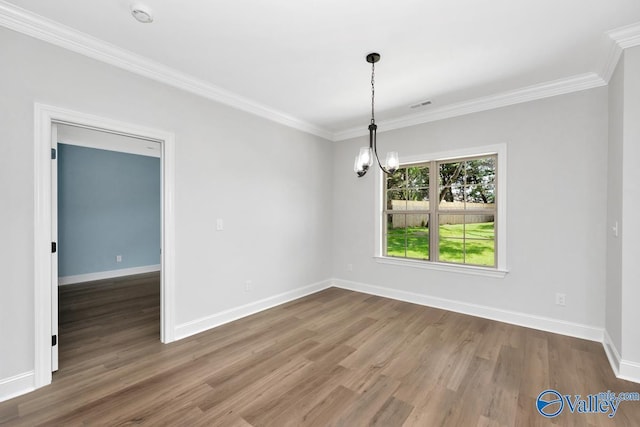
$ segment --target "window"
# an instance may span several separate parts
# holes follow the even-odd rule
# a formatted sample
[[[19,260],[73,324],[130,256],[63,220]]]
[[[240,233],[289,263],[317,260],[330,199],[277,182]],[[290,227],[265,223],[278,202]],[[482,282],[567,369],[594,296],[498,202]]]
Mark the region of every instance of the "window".
[[[504,256],[499,256],[504,249],[505,239],[498,239],[500,231],[504,232],[503,220],[504,210],[498,208],[499,198],[504,196],[498,192],[499,157],[506,156],[504,145],[499,150],[477,155],[453,156],[427,161],[405,161],[394,174],[382,177],[381,255],[388,260],[418,262],[425,265],[458,266],[504,270]]]

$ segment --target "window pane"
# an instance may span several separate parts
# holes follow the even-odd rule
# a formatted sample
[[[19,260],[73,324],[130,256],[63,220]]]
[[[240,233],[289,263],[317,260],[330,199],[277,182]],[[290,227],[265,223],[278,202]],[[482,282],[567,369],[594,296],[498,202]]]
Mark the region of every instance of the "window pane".
[[[429,210],[429,192],[428,188],[424,188],[426,189],[408,190],[407,195],[407,210]]]
[[[464,239],[464,215],[456,214],[439,214],[439,234],[441,238],[453,238]]]
[[[386,252],[388,256],[395,256],[406,257],[406,214],[387,214],[387,234],[386,239],[387,248]]]
[[[464,235],[466,239],[485,239],[494,240],[495,236],[494,219],[494,215],[465,215],[465,226]]]
[[[495,157],[493,156],[466,161],[466,166],[465,170],[466,178],[465,182],[468,184],[474,184],[491,185],[495,183]]]
[[[406,188],[406,175],[407,171],[404,167],[397,170],[397,171],[390,175],[387,175],[386,182],[386,188],[389,189]]]
[[[429,167],[423,166],[415,166],[407,168],[407,184],[409,188],[427,188],[429,185]]]
[[[493,209],[495,201],[495,187],[492,185],[472,185],[465,187],[465,196],[467,203],[467,209]]]
[[[438,216],[440,221],[439,234],[439,260],[445,262],[486,266],[495,266],[495,215],[457,214],[442,214]]]
[[[429,243],[428,214],[387,214],[387,225],[386,252],[387,256],[404,257],[418,259],[429,259]]]
[[[454,185],[464,185],[464,178],[465,174],[464,172],[465,162],[450,162],[448,163],[440,163],[438,171],[439,171],[439,184],[441,188],[442,188]]]
[[[439,214],[439,240],[438,244],[439,258],[440,262],[464,263],[464,215],[448,214]]]
[[[483,266],[495,266],[495,244],[494,240],[479,240],[467,239],[465,242],[465,263]]]
[[[429,243],[428,214],[415,214],[411,215],[407,215],[406,224],[407,222],[407,240],[406,257],[417,259],[429,259]]]
[[[407,190],[387,190],[387,202],[386,209],[391,210],[406,210],[407,208],[406,204],[407,196]]]
[[[439,209],[465,209],[464,198],[464,187],[457,185],[453,185],[455,186],[442,187],[439,194],[440,198]]]
[[[464,239],[452,239],[444,238],[440,237],[439,244],[439,259],[441,262],[460,263],[464,263]]]

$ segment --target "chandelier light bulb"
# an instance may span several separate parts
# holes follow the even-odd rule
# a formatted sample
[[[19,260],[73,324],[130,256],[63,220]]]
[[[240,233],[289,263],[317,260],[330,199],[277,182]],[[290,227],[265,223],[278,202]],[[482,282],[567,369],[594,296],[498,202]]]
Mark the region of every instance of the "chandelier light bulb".
[[[393,173],[398,169],[399,165],[399,160],[398,153],[394,151],[390,152],[388,152],[386,156],[386,168],[389,173]]]

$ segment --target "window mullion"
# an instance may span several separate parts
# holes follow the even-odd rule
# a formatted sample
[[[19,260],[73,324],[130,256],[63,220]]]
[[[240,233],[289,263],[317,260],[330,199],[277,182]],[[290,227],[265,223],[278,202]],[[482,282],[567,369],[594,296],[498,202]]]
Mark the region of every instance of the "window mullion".
[[[429,189],[429,200],[430,198],[429,209],[429,259],[435,262],[438,262],[438,230],[439,228],[437,216],[437,207],[439,203],[438,199],[439,189],[439,184],[437,166],[437,162],[432,160],[429,164],[429,180],[430,184]]]

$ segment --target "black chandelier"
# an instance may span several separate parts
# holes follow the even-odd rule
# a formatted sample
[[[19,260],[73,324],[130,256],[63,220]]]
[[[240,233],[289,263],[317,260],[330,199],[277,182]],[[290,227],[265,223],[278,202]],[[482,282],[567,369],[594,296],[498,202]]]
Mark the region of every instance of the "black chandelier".
[[[359,178],[365,175],[373,163],[373,157],[374,155],[378,165],[383,172],[387,174],[392,174],[398,169],[399,165],[398,152],[387,152],[385,166],[382,166],[377,153],[377,140],[376,142],[377,127],[375,120],[375,65],[380,59],[380,54],[376,53],[371,53],[366,56],[366,61],[371,64],[372,68],[371,79],[371,122],[368,127],[369,133],[369,147],[361,147],[359,153],[356,157],[354,165],[354,171]]]

